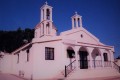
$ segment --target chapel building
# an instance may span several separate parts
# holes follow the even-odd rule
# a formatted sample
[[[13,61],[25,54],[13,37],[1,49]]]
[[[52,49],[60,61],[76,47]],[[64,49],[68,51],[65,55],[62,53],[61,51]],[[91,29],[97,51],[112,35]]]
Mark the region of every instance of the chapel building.
[[[52,13],[53,7],[49,6],[46,2],[40,9],[41,14],[40,17],[40,21],[35,27],[34,37],[32,41],[29,43],[23,46],[12,52],[12,55],[8,55],[1,59],[0,64],[0,70],[1,72],[13,74],[30,79],[56,79],[60,78],[73,79],[77,79],[86,78],[86,75],[90,73],[91,75],[92,76],[87,76],[88,78],[91,77],[95,77],[95,75],[98,77],[115,76],[120,74],[115,70],[114,66],[114,48],[115,47],[106,45],[100,42],[100,40],[84,28],[82,24],[82,16],[75,12],[75,14],[71,17],[72,21],[71,29],[60,33],[60,35],[57,35],[57,27],[54,25],[52,17],[53,17]],[[89,72],[87,74],[86,70],[87,71]]]

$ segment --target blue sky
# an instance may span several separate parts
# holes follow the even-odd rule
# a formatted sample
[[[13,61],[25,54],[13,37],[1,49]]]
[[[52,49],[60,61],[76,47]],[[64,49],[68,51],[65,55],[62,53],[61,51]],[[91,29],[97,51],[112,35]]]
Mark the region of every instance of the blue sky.
[[[71,25],[71,16],[73,16],[76,10],[82,17],[83,23],[83,27],[85,28],[93,34],[98,38],[101,39],[99,40],[105,44],[115,46],[115,57],[119,55],[120,55],[120,0],[47,0],[49,6],[50,4],[53,8],[53,21],[58,30],[58,33],[72,28]],[[47,1],[45,0],[0,0],[0,30],[15,30],[19,27],[23,28],[21,29],[27,28],[29,28],[33,29],[40,20],[40,7]]]

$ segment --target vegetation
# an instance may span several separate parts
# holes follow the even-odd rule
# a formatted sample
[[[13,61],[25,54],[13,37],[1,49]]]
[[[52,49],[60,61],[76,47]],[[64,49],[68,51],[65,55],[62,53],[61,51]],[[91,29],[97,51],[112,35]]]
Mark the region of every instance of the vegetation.
[[[10,53],[21,46],[31,41],[34,36],[34,30],[32,29],[27,28],[23,30],[20,28],[19,28],[15,31],[4,31],[0,30],[0,51],[4,51]]]
[[[120,54],[119,56],[115,59],[120,59]]]

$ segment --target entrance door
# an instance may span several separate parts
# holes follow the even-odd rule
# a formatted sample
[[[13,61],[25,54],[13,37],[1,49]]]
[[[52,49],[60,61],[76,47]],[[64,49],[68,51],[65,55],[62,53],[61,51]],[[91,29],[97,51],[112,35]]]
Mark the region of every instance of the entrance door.
[[[81,51],[79,52],[80,62],[80,69],[88,69],[88,62],[87,57],[88,53],[85,51]]]

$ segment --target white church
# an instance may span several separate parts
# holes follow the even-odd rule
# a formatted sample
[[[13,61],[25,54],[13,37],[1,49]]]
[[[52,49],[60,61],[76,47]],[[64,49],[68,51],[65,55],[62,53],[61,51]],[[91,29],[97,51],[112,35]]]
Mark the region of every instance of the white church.
[[[119,65],[118,67],[116,63],[114,63],[114,48],[115,47],[106,45],[100,42],[99,39],[85,29],[82,25],[82,16],[80,16],[77,12],[71,17],[72,21],[71,29],[60,33],[60,35],[57,35],[57,27],[55,26],[54,25],[52,17],[53,17],[52,12],[53,7],[50,6],[46,3],[40,8],[41,12],[41,17],[40,15],[41,20],[35,27],[35,31],[33,40],[29,43],[17,49],[10,54],[5,54],[1,55],[0,62],[0,72],[3,73],[7,73],[17,75],[17,76],[33,80],[37,80],[50,79],[52,80],[57,79],[68,79],[66,80],[75,79],[81,79],[90,78],[101,77],[116,76],[120,76],[119,69]]]

